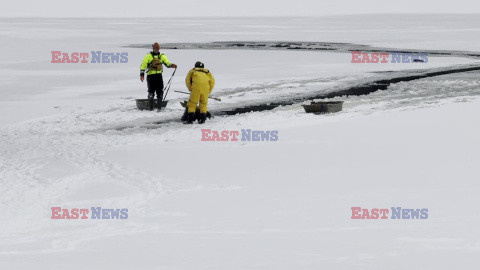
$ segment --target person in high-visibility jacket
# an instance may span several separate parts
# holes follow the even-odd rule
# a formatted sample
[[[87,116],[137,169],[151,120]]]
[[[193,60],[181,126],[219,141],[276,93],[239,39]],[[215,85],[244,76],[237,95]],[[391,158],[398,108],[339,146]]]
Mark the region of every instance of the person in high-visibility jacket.
[[[209,70],[204,68],[204,64],[199,61],[195,63],[194,69],[190,70],[186,77],[185,81],[186,85],[190,92],[190,98],[187,103],[188,113],[188,118],[187,123],[192,124],[195,117],[195,113],[198,102],[199,104],[200,116],[199,123],[202,124],[206,121],[207,112],[208,98],[214,87],[215,80],[212,74]]]
[[[147,76],[148,98],[150,110],[153,110],[154,104],[154,100],[155,92],[157,95],[157,102],[159,103],[163,98],[163,90],[164,86],[162,74],[163,70],[163,65],[169,68],[177,68],[177,64],[170,63],[168,59],[164,54],[160,53],[160,47],[159,43],[155,42],[152,46],[153,51],[148,53],[144,58],[140,67],[140,79],[142,83],[144,80],[145,72],[147,72]]]

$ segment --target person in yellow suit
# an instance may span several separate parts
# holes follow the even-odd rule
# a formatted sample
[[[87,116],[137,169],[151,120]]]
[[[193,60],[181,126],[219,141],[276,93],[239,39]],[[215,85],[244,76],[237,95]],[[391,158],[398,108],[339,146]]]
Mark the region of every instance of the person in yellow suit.
[[[168,59],[164,54],[160,53],[160,47],[159,43],[155,42],[152,46],[153,51],[149,52],[144,58],[140,67],[140,79],[142,83],[144,80],[145,72],[147,72],[147,79],[148,95],[149,109],[153,111],[154,103],[154,98],[155,92],[157,95],[157,102],[159,105],[163,98],[163,90],[164,86],[162,74],[163,70],[163,64],[169,68],[177,68],[177,65],[170,63]]]
[[[214,87],[215,80],[212,74],[209,70],[204,68],[204,64],[199,61],[195,63],[194,69],[190,70],[186,77],[185,81],[186,85],[190,92],[190,98],[188,102],[187,101],[188,117],[186,123],[188,124],[192,124],[195,118],[195,111],[199,102],[200,118],[198,122],[201,124],[205,123],[207,112],[208,98]]]

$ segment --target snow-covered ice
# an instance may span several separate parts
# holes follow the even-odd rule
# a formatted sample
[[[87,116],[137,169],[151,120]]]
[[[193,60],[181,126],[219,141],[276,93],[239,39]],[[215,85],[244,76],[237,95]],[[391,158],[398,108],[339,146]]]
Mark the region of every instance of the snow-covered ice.
[[[239,40],[274,40],[342,42],[404,49],[478,51],[479,16],[449,16],[448,22],[434,15],[420,16],[394,15],[371,18],[366,16],[284,19],[171,19],[155,28],[139,19],[0,19],[2,60],[0,67],[0,269],[405,269],[477,269],[480,246],[478,203],[480,151],[480,71],[458,73],[393,84],[386,89],[367,95],[334,98],[345,101],[343,112],[329,115],[307,115],[299,104],[281,107],[268,111],[213,118],[204,125],[187,126],[177,122],[158,125],[159,120],[181,117],[183,94],[171,92],[169,106],[163,112],[137,111],[133,99],[146,97],[146,85],[138,80],[138,67],[147,49],[127,47],[134,44]],[[196,60],[203,60],[218,80],[214,92],[223,102],[210,101],[210,109],[218,109],[310,93],[326,92],[398,74],[479,64],[476,58],[431,56],[427,64],[351,64],[349,53],[331,52],[236,50],[165,50],[171,61],[179,65],[171,90],[185,91],[183,78]],[[51,50],[128,52],[128,64],[50,64]],[[351,206],[369,208],[429,208],[429,218],[424,220],[351,220]],[[67,208],[129,208],[127,220],[52,220],[51,206]],[[203,142],[201,128],[216,130],[278,130],[279,141],[241,142]],[[212,32],[192,32],[191,25],[203,26]],[[166,70],[165,82],[173,71]]]

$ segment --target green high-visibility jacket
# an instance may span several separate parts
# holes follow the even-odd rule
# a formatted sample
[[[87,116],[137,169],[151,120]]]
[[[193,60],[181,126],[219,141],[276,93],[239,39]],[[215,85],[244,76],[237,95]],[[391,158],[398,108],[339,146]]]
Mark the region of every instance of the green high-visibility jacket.
[[[154,55],[153,52],[149,52],[144,58],[140,67],[140,76],[144,76],[145,71],[147,71],[147,75],[157,74],[161,74],[163,71],[162,65],[164,65],[168,67],[172,67],[172,63],[170,63],[168,59],[165,55],[161,53],[157,54]],[[155,69],[152,69],[149,67],[152,62],[154,58],[160,59],[161,64],[162,64],[159,68]]]

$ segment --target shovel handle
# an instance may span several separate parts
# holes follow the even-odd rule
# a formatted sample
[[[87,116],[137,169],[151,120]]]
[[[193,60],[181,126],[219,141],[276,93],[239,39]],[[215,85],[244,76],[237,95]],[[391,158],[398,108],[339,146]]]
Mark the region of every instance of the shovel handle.
[[[182,91],[179,91],[175,90],[174,92],[186,94],[190,95],[190,93]],[[221,101],[221,99],[216,97],[210,96],[209,97],[209,98],[219,101]]]

